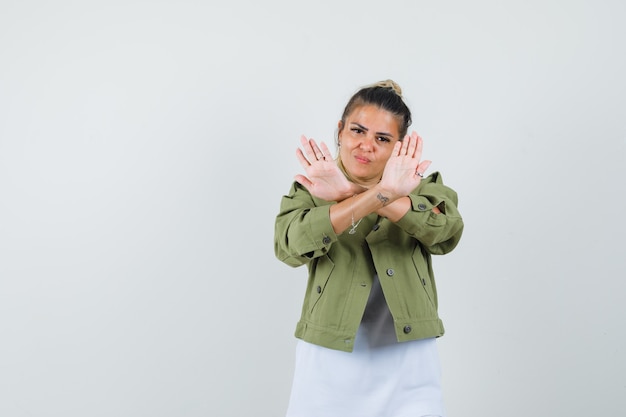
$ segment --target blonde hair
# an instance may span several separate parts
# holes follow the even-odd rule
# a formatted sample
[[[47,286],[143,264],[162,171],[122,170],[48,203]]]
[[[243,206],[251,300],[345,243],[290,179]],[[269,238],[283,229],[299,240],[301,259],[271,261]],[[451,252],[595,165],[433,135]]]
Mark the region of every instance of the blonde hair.
[[[378,87],[392,89],[398,96],[402,97],[402,90],[400,86],[394,81],[390,79],[385,80],[377,82],[363,88],[371,88]]]

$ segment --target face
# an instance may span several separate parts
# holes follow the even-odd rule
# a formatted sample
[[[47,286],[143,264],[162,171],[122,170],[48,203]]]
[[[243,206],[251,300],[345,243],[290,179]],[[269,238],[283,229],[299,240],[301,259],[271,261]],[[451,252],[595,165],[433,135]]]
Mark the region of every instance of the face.
[[[386,163],[390,156],[395,144],[399,139],[399,126],[398,119],[391,113],[376,106],[370,105],[366,105],[355,108],[353,112],[346,117],[345,126],[339,121],[339,134],[338,138],[340,146],[339,154],[344,167],[351,178],[359,184],[366,187],[374,185],[380,180]]]

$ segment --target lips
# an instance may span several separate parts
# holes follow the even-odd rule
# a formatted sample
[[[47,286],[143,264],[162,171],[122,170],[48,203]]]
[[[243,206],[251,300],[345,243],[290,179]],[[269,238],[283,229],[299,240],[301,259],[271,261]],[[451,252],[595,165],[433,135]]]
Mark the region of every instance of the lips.
[[[355,154],[354,159],[358,162],[364,164],[371,162],[368,158],[362,156],[356,155]]]

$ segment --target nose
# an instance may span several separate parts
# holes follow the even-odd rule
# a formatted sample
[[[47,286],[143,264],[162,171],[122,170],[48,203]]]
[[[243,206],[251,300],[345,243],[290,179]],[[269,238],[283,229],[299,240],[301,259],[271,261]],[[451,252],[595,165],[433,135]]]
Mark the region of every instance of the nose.
[[[373,145],[375,140],[375,138],[370,136],[371,135],[365,135],[362,139],[359,147],[364,151],[370,151],[373,149]]]

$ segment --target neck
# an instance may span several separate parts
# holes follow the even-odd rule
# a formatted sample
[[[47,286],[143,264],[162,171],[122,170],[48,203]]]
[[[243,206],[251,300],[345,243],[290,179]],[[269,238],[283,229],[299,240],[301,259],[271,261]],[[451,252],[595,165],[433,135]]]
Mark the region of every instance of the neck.
[[[340,169],[342,171],[349,181],[366,189],[368,189],[373,186],[380,182],[380,178],[363,181],[362,180],[358,180],[351,176],[346,169],[341,160],[341,158],[338,158],[337,162],[338,166]]]

